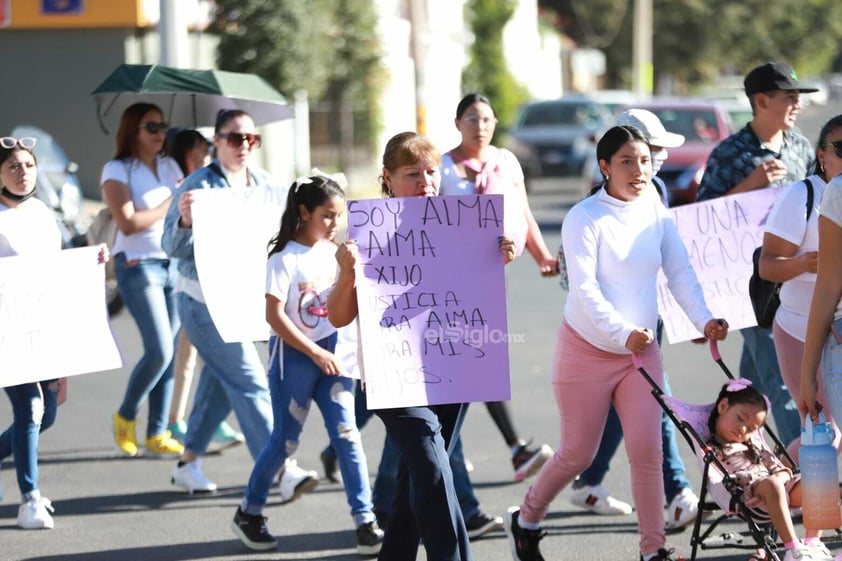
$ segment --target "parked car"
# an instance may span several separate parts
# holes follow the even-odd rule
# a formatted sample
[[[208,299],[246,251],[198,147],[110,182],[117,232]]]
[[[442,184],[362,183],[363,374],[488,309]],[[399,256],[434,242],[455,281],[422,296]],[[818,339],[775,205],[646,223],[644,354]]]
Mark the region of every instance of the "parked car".
[[[629,90],[596,90],[587,94],[587,96],[597,102],[606,106],[615,116],[629,106],[634,106],[637,102],[639,98],[635,93]]]
[[[584,96],[575,95],[553,100],[530,102],[521,107],[515,124],[509,131],[510,136],[507,146],[518,158],[527,178],[581,174],[586,163],[595,157],[595,138],[605,130],[612,120],[612,115],[606,106]]]
[[[658,116],[667,131],[685,135],[685,142],[681,147],[668,149],[669,156],[657,175],[664,181],[668,190],[670,205],[675,206],[695,202],[698,188],[709,154],[718,143],[732,134],[733,126],[729,113],[721,102],[708,100],[677,98],[658,98],[644,102],[636,103],[631,108],[646,109]],[[595,158],[590,167],[588,189],[602,180]]]

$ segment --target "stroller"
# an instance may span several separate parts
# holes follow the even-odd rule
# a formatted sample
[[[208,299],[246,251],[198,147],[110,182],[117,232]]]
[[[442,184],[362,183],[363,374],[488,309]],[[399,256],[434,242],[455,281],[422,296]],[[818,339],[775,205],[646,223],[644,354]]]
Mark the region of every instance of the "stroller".
[[[693,527],[691,561],[695,561],[699,549],[723,549],[728,548],[754,550],[757,557],[775,561],[781,561],[775,550],[783,546],[768,515],[765,511],[749,507],[743,500],[741,488],[707,443],[709,436],[708,420],[715,404],[698,405],[685,402],[664,394],[658,385],[645,370],[637,355],[633,355],[634,364],[652,387],[652,394],[690,446],[702,471],[702,483],[699,495],[699,511]],[[758,444],[768,450],[772,451],[796,472],[798,468],[774,432],[766,426],[758,434]],[[740,532],[721,531],[718,535],[714,534],[721,524],[735,516],[747,523],[747,529]],[[729,379],[735,378],[721,359],[716,341],[710,340],[711,355]],[[710,514],[715,515],[703,531],[703,519]],[[774,448],[770,447],[762,435],[764,431],[774,443]]]

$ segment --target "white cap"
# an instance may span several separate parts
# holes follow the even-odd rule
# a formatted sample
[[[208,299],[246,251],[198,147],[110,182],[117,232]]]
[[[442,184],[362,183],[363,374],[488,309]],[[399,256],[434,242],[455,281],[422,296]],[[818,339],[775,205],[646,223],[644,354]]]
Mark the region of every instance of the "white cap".
[[[633,126],[640,129],[651,145],[667,148],[675,148],[684,144],[686,138],[682,135],[668,132],[664,127],[659,118],[653,112],[643,109],[629,109],[618,115],[615,124],[619,126]]]

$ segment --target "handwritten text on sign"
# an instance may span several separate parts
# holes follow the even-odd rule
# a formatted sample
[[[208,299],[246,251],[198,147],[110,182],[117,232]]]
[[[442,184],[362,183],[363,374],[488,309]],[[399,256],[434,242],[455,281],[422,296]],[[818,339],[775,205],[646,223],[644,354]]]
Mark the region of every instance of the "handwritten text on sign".
[[[194,201],[191,208],[193,219],[194,255],[203,295],[214,324],[225,342],[248,342],[268,339],[270,329],[265,319],[265,295],[267,244],[278,231],[288,192],[288,187],[261,186],[244,189],[210,189],[194,191]]]
[[[678,231],[688,251],[691,263],[702,287],[706,302],[713,315],[727,320],[732,331],[756,325],[748,293],[748,282],[752,272],[752,255],[756,247],[761,245],[766,217],[780,190],[776,188],[768,188],[678,207],[671,209]],[[673,298],[661,272],[658,283],[658,296],[660,312],[664,319],[667,336],[671,344],[703,336],[694,327]]]
[[[55,257],[35,256],[14,256],[0,259],[0,354],[3,366],[0,372],[0,387],[3,387],[85,373],[120,368],[122,363],[108,320],[105,294],[104,265],[98,264],[99,246],[55,252]]]
[[[450,403],[506,400],[510,399],[508,344],[504,267],[498,244],[503,224],[502,195],[488,195],[349,201],[348,206],[349,238],[357,240],[361,265],[357,271],[357,291],[367,402],[371,409]]]

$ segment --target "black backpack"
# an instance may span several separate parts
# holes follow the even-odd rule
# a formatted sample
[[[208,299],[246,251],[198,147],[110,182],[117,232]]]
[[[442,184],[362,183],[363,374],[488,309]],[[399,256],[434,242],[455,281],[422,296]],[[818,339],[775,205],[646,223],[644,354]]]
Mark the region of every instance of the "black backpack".
[[[771,328],[777,310],[780,304],[779,292],[782,284],[762,279],[759,273],[759,262],[762,246],[755,248],[752,256],[753,264],[753,269],[749,284],[749,294],[758,327]],[[809,220],[813,208],[814,196],[814,189],[809,179],[805,179],[804,182],[807,188],[806,219]]]

